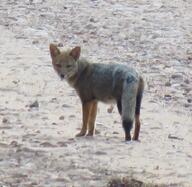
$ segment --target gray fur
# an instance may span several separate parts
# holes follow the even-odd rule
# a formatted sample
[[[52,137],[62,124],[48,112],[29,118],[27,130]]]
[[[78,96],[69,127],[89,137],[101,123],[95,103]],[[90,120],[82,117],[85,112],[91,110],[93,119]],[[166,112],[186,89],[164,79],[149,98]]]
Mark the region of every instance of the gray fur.
[[[87,63],[87,65],[83,67],[80,71],[78,71],[79,74],[74,86],[77,90],[83,100],[87,101],[95,99],[106,103],[116,101],[119,99],[121,99],[123,91],[126,92],[125,87],[127,83],[127,80],[131,79],[131,82],[128,84],[137,84],[139,79],[139,76],[136,71],[124,65],[116,64],[103,64],[95,63],[91,64]],[[87,90],[89,90],[89,94],[88,95]],[[81,61],[77,63],[81,64]],[[81,69],[82,67],[81,65],[80,65]]]
[[[117,103],[118,110],[122,118],[122,124],[125,131],[125,140],[131,140],[130,131],[135,117],[137,119],[135,128],[134,139],[138,140],[140,125],[139,116],[143,90],[144,88],[144,83],[142,78],[134,69],[122,64],[110,64],[90,63],[84,59],[79,59],[80,53],[80,47],[77,47],[71,50],[73,51],[60,52],[56,46],[50,43],[50,51],[52,59],[52,63],[54,68],[58,74],[62,79],[65,78],[71,86],[75,88],[82,102],[83,106],[87,103],[101,101],[106,103],[113,102]],[[95,118],[93,114],[92,118],[94,123]],[[86,133],[84,131],[79,135],[83,135]],[[94,129],[94,124],[92,124],[92,125]]]

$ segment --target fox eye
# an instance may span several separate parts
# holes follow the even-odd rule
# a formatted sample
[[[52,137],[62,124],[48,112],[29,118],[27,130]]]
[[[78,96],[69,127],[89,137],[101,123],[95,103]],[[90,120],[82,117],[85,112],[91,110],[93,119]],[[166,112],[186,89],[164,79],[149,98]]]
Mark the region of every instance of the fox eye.
[[[56,67],[61,68],[61,64],[55,64]]]
[[[66,65],[67,69],[68,68],[72,67],[72,65]]]

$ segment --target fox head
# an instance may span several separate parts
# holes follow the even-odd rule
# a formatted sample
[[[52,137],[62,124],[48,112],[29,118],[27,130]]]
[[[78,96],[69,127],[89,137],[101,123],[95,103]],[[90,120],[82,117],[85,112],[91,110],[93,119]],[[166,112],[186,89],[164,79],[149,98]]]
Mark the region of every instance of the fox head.
[[[56,45],[52,44],[51,43],[49,47],[50,49],[50,53],[52,60],[52,64],[55,70],[61,79],[65,79],[64,78],[68,79],[76,74],[78,70],[78,60],[80,56],[81,49],[80,47],[76,47],[71,50],[61,52]]]

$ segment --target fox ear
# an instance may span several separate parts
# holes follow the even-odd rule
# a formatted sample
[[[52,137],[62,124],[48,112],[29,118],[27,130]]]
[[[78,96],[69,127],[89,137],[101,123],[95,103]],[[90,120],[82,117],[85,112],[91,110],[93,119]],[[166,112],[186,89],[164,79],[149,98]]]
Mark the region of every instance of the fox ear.
[[[76,60],[78,60],[80,56],[81,49],[78,45],[77,47],[73,48],[70,53],[70,57],[71,56]]]
[[[51,43],[49,47],[50,51],[50,54],[52,58],[52,59],[59,55],[60,54],[60,50],[58,49],[56,45],[52,44]]]

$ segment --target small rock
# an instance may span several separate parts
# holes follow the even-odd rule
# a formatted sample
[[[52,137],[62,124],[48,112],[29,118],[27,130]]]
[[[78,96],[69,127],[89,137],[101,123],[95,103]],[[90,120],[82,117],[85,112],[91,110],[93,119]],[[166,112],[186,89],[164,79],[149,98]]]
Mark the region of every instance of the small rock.
[[[190,83],[189,79],[185,79],[184,81],[187,85],[188,84]]]
[[[190,98],[188,98],[187,101],[188,103],[192,103],[192,99]]]
[[[64,46],[63,43],[58,43],[58,47],[63,47]]]
[[[44,142],[40,144],[41,146],[46,147],[56,147],[56,145],[54,145],[48,142]]]
[[[31,184],[32,186],[37,185],[39,184],[36,182],[32,182]]]
[[[18,146],[18,142],[17,141],[13,141],[9,144],[13,147],[17,147]]]
[[[70,106],[66,104],[63,104],[62,107],[66,108],[70,108]]]
[[[169,133],[168,138],[171,139],[183,140],[183,138],[180,138],[176,136],[170,134]]]
[[[190,103],[186,103],[183,105],[187,108],[190,108],[188,107],[192,106]]]
[[[171,78],[174,79],[181,79],[182,77],[182,75],[178,74],[175,74],[171,75]]]
[[[190,61],[191,59],[192,61],[192,57],[191,57],[186,58]]]
[[[16,173],[11,176],[14,178],[25,178],[29,176],[24,174],[18,173]]]
[[[158,165],[153,169],[158,170],[159,170],[159,166]]]
[[[165,96],[164,94],[164,98],[166,101],[170,101],[172,98],[172,96],[168,94],[166,94]]]
[[[53,98],[49,101],[52,102],[56,102],[57,100],[57,98]]]
[[[76,139],[72,138],[67,139],[70,141],[74,141]]]
[[[108,153],[101,151],[96,151],[95,154],[98,155],[106,155]]]
[[[87,40],[83,40],[83,43],[87,43],[88,41]]]
[[[48,120],[48,118],[49,117],[45,116],[40,119],[44,120]]]
[[[57,182],[64,183],[72,181],[70,179],[70,178],[65,177],[63,178],[60,177],[53,179]]]
[[[170,87],[171,85],[171,83],[170,82],[167,82],[166,81],[165,86]]]
[[[32,44],[38,44],[40,42],[38,40],[34,40],[33,42],[32,40]]]
[[[57,142],[57,144],[61,147],[67,147],[67,143],[65,142]]]
[[[19,81],[14,81],[16,80],[12,81],[14,84],[18,84]]]
[[[116,131],[114,131],[113,134],[120,134]]]
[[[64,120],[64,116],[60,116],[59,119],[60,120]]]
[[[39,104],[38,101],[36,101],[28,106],[31,108],[39,108]]]
[[[118,124],[119,122],[115,120],[113,122],[114,124]]]
[[[95,23],[97,21],[93,18],[89,18],[91,19],[88,21]]]
[[[3,118],[2,123],[5,123],[3,124],[8,123],[8,119],[7,118]]]
[[[75,118],[75,115],[69,115],[69,118]]]
[[[189,88],[184,88],[185,92],[188,93],[189,93],[192,89],[188,87]]]

